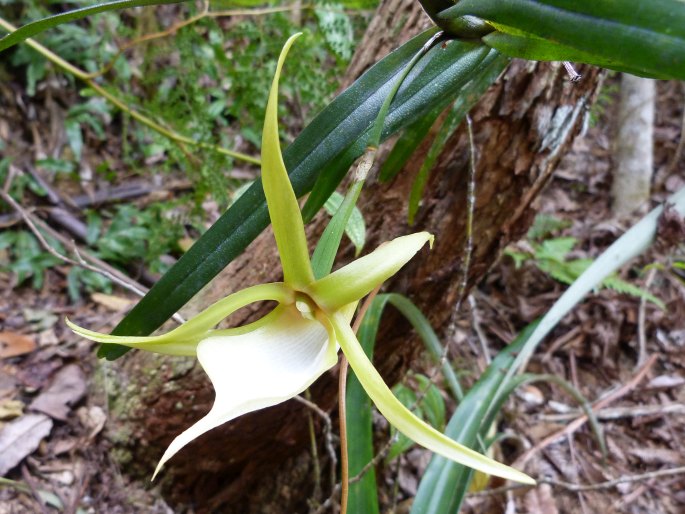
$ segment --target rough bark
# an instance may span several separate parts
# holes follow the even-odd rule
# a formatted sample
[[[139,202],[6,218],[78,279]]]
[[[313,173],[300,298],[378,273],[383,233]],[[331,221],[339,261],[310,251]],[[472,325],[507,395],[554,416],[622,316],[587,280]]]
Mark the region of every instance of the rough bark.
[[[612,190],[613,210],[616,215],[626,215],[644,206],[649,198],[653,171],[653,130],[655,107],[655,81],[622,73],[618,114],[618,127],[615,144],[615,154]]]
[[[472,264],[468,274],[469,286],[477,282],[497,258],[503,247],[526,231],[534,213],[533,202],[546,183],[565,150],[579,131],[597,83],[597,70],[583,68],[584,81],[571,85],[561,67],[555,64],[535,64],[516,61],[509,68],[472,111],[478,159],[476,173],[477,193]],[[303,512],[313,489],[306,408],[293,401],[240,418],[215,430],[190,445],[169,463],[162,484],[170,499],[192,504],[195,512]],[[423,204],[413,227],[406,225],[406,206],[416,161],[391,184],[370,183],[362,195],[360,206],[368,223],[369,249],[400,234],[426,229],[437,235],[434,250],[421,252],[386,288],[409,295],[427,313],[438,332],[446,326],[456,302],[462,273],[468,161],[468,145],[465,130],[461,127],[450,140],[430,178]],[[134,352],[111,368],[121,389],[116,392],[110,434],[118,443],[122,458],[130,460],[127,472],[148,474],[170,440],[208,411],[214,395],[198,365]],[[353,63],[347,83],[387,51],[390,45],[417,32],[426,19],[412,0],[390,0],[381,6]],[[272,235],[268,230],[200,296],[202,306],[248,285],[281,278]],[[377,343],[375,361],[388,384],[398,380],[415,357],[421,345],[409,336],[407,324],[390,312]],[[333,370],[317,381],[312,388],[312,399],[328,412],[335,406],[337,371]],[[323,217],[309,226],[310,242],[322,230]],[[231,322],[241,323],[254,314],[254,310],[235,314]],[[388,42],[378,44],[377,28]],[[322,486],[329,487],[324,475]],[[343,253],[351,255],[349,246]]]

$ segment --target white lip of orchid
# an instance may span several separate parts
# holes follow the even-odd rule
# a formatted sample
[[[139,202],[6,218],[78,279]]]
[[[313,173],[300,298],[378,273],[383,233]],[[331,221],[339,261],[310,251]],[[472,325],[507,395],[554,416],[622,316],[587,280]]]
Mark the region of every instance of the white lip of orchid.
[[[164,335],[151,337],[121,337],[101,334],[81,328],[66,320],[71,329],[88,339],[105,343],[117,343],[151,351],[176,355],[196,355],[216,390],[216,399],[209,413],[176,438],[166,451],[155,471],[155,476],[165,462],[189,442],[211,429],[245,413],[280,403],[300,393],[337,361],[337,351],[340,345],[363,385],[379,409],[398,430],[436,453],[484,472],[526,483],[535,483],[525,474],[490,459],[456,443],[417,418],[396,399],[365,355],[349,324],[358,301],[396,272],[428,242],[432,244],[433,235],[423,232],[400,237],[384,244],[371,253],[318,280],[314,280],[300,210],[282,159],[278,137],[277,110],[278,79],[286,53],[299,33],[288,40],[280,56],[268,100],[262,143],[262,178],[269,212],[284,273],[284,282],[258,285],[230,295],[179,327]],[[218,330],[213,329],[222,319],[246,305],[263,300],[275,300],[279,305],[272,312],[255,323],[234,329]]]

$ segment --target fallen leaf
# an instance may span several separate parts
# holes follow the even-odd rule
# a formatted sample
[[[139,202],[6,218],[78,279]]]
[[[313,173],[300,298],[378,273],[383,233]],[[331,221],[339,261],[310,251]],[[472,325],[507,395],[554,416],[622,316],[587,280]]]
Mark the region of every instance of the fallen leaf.
[[[35,341],[31,337],[21,334],[13,332],[0,332],[0,358],[6,358],[19,356],[29,353],[35,349],[36,345]]]
[[[0,420],[8,420],[16,418],[22,415],[24,406],[23,402],[16,400],[6,399],[4,400],[0,400]]]
[[[15,391],[17,382],[15,378],[2,370],[0,370],[0,397],[11,396],[14,391]]]
[[[679,452],[677,451],[664,448],[633,448],[629,450],[630,454],[638,458],[642,461],[649,464],[666,464],[679,465],[683,463],[683,458]]]
[[[59,439],[52,444],[50,448],[50,454],[53,456],[58,456],[68,452],[72,452],[75,448],[82,445],[82,439],[76,438],[71,438],[69,439]]]
[[[44,413],[54,418],[62,421],[66,420],[68,414],[70,410],[69,406],[74,404],[80,400],[85,394],[86,388],[85,376],[80,367],[74,364],[69,364],[58,371],[53,380],[46,390],[36,397],[29,407],[30,409]]]
[[[107,419],[107,416],[101,407],[97,406],[93,406],[89,407],[82,407],[78,409],[76,413],[78,418],[82,425],[89,430],[88,440],[94,437],[103,429]]]
[[[654,378],[647,383],[647,388],[653,389],[664,388],[670,388],[677,387],[681,386],[685,384],[685,378],[679,376],[661,375]]]
[[[53,424],[52,420],[48,417],[42,414],[27,414],[5,425],[0,432],[0,477],[4,475],[37,449],[41,441],[48,436],[52,428]]]
[[[100,293],[91,293],[91,299],[96,303],[112,311],[117,312],[123,311],[129,308],[134,302],[134,300],[122,297]]]
[[[50,346],[58,344],[59,340],[56,335],[54,329],[51,328],[39,333],[38,338],[38,342],[40,347]]]
[[[46,330],[55,325],[60,318],[48,310],[25,308],[22,312],[27,323],[30,324],[33,330],[38,332]]]
[[[539,388],[531,385],[526,385],[515,392],[515,393],[527,403],[535,406],[543,404],[545,400],[545,397]]]

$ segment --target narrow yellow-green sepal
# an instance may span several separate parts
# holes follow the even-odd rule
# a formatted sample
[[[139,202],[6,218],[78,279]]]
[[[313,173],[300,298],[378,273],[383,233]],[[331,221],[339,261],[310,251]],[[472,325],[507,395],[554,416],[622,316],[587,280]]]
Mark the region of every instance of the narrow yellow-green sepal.
[[[284,282],[297,288],[302,288],[313,281],[313,276],[301,212],[286,169],[281,153],[278,130],[278,87],[281,70],[286,56],[295,39],[302,34],[298,33],[290,37],[284,46],[279,59],[269,95],[262,137],[262,181],[270,217],[284,273]]]
[[[382,245],[371,253],[354,261],[346,266],[317,281],[308,288],[309,293],[319,305],[331,312],[347,304],[358,300],[367,294],[394,274],[416,254],[427,241],[432,244],[433,236],[426,231],[400,237]]]
[[[338,342],[360,382],[378,409],[397,430],[424,447],[442,456],[487,474],[527,484],[535,484],[534,480],[518,470],[497,462],[454,441],[438,431],[411,413],[392,393],[365,354],[354,333],[341,313],[335,313],[330,320],[333,325]]]
[[[171,355],[195,356],[198,343],[209,334],[218,323],[231,314],[241,308],[254,302],[271,300],[281,303],[292,303],[294,296],[292,290],[281,283],[259,284],[237,292],[215,303],[199,314],[168,333],[156,336],[139,337],[104,334],[85,329],[66,319],[66,324],[77,334],[87,339],[102,343],[114,343],[153,352]]]

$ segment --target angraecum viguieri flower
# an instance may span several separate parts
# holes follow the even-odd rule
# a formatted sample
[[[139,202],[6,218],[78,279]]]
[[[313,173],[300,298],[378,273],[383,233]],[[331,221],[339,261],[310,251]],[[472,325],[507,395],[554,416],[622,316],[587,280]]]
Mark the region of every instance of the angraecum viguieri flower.
[[[283,161],[279,142],[277,117],[278,81],[286,55],[297,35],[287,41],[279,58],[268,101],[262,138],[262,180],[270,217],[283,270],[283,281],[256,285],[232,294],[212,305],[198,315],[166,334],[146,337],[113,336],[84,329],[67,320],[69,327],[84,338],[103,343],[115,343],[143,350],[172,355],[197,357],[215,388],[215,401],[209,413],[175,438],[160,460],[155,473],[179,450],[204,433],[241,415],[286,401],[302,392],[320,376],[336,364],[339,348],[343,351],[364,388],[378,409],[396,429],[423,446],[445,457],[489,474],[521,482],[532,483],[531,479],[521,472],[499,463],[453,441],[411,413],[392,393],[363,351],[349,323],[359,301],[396,272],[427,244],[432,244],[433,236],[425,231],[403,236],[384,244],[372,252],[317,280],[313,272],[300,209]],[[256,322],[237,328],[215,329],[223,319],[244,306],[261,301],[276,301],[278,306]]]

